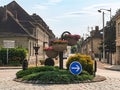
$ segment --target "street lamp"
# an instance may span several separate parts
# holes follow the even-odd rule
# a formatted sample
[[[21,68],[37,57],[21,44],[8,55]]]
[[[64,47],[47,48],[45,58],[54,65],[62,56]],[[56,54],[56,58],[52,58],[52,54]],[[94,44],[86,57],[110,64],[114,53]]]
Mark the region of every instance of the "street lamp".
[[[105,15],[104,11],[109,11],[110,13],[110,21],[111,19],[111,8],[109,9],[101,9],[97,11],[100,13],[102,12],[103,26],[103,61],[105,61],[105,42],[104,44],[105,38],[105,34],[104,21],[105,21],[104,18],[104,13]]]
[[[40,48],[38,45],[36,46],[37,45],[33,46],[34,51],[35,50],[36,62],[36,66],[37,68],[37,64],[38,58],[37,57],[39,48]]]
[[[110,21],[111,19],[111,8],[109,9],[100,9],[97,11],[101,13],[103,11],[109,11],[110,13]]]

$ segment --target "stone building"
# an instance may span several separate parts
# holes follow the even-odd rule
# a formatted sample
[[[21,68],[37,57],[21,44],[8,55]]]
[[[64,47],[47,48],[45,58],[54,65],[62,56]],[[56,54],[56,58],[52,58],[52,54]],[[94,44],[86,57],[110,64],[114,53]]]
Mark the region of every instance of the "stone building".
[[[96,25],[95,30],[93,30],[90,32],[90,36],[89,36],[84,40],[83,40],[81,48],[81,53],[88,54],[90,54],[91,51],[94,51],[95,56],[98,57],[100,53],[99,49],[98,49],[100,45],[101,41],[102,43],[102,38],[101,29],[100,31],[98,25],[97,27]]]
[[[116,59],[115,64],[119,64],[120,66],[120,14],[116,16]]]
[[[52,31],[53,30],[50,30],[48,26],[40,16],[36,14],[30,15],[15,1],[13,1],[6,6],[0,7],[0,46],[3,47],[4,47],[4,40],[10,40],[15,41],[15,47],[23,47],[28,49],[28,59],[31,60],[34,55],[35,52],[34,51],[33,46],[37,46],[36,45],[40,46],[39,53],[40,58],[43,58],[43,48],[48,45],[50,40],[54,38],[55,38],[55,36]]]

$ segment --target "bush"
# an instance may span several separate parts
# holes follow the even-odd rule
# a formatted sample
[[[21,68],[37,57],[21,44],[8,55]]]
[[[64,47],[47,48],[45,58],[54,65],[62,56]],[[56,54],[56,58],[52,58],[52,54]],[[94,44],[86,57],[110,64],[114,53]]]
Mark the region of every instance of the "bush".
[[[19,61],[9,61],[8,64],[10,66],[20,66],[21,65]]]
[[[44,64],[48,66],[54,66],[54,60],[52,58],[48,58],[46,59]]]
[[[42,66],[40,67],[35,67],[29,68],[26,70],[21,70],[16,73],[17,78],[22,78],[24,76],[34,73],[45,71],[54,71],[58,69],[59,68],[55,68],[51,66],[44,66],[46,67]]]
[[[17,75],[16,73],[17,77],[21,75],[23,81],[25,80],[26,82],[26,80],[31,82],[34,83],[46,84],[50,83],[48,84],[53,83],[54,85],[54,83],[58,84],[59,82],[59,84],[70,83],[74,83],[83,81],[88,80],[94,79],[93,78],[93,76],[92,76],[88,73],[85,71],[81,71],[83,72],[79,75],[74,75],[69,72],[71,71],[65,70],[67,69],[62,70],[57,67],[49,66],[44,66],[42,67],[41,67],[37,68],[39,67],[31,68],[29,69],[24,71],[22,70],[18,72],[17,71]]]
[[[77,61],[82,65],[82,69],[86,71],[91,74],[93,74],[93,61],[89,55],[76,54],[74,55],[73,55],[69,57],[67,62],[66,65],[66,66],[68,70],[70,65],[73,61]]]
[[[10,60],[7,60],[11,62],[12,60],[14,64],[14,60],[15,62],[19,61],[19,63],[23,63],[21,62],[25,59],[23,58],[26,58],[27,54],[27,50],[23,48],[13,48],[9,49],[8,56],[9,54],[9,57],[8,59]],[[1,49],[0,50],[0,61],[1,59],[3,64],[7,64],[6,56],[7,57],[6,55],[7,49],[3,48]]]

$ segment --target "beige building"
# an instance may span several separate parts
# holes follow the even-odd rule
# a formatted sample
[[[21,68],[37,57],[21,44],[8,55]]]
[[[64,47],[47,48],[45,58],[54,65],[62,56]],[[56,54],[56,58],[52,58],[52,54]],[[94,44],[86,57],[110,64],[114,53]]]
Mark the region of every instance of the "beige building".
[[[0,7],[0,46],[3,47],[4,47],[4,40],[10,40],[15,41],[15,47],[23,47],[28,49],[28,60],[32,61],[32,58],[36,57],[35,56],[35,52],[33,48],[33,46],[40,46],[40,48],[38,54],[40,57],[38,58],[45,58],[43,48],[46,46],[48,46],[50,40],[54,38],[55,38],[55,36],[52,31],[53,30],[50,30],[48,26],[41,17],[35,14],[31,15],[28,14],[21,6],[16,3],[16,1],[14,1],[3,7]]]
[[[81,51],[81,53],[88,54],[90,54],[91,51],[94,51],[95,56],[98,57],[99,57],[100,52],[98,48],[99,48],[100,44],[102,41],[102,34],[99,32],[101,32],[98,27],[97,25],[95,28],[95,30],[93,30],[90,32],[90,36],[85,39],[82,44]]]
[[[119,64],[120,66],[120,16],[119,14],[116,18],[116,57],[115,64]]]

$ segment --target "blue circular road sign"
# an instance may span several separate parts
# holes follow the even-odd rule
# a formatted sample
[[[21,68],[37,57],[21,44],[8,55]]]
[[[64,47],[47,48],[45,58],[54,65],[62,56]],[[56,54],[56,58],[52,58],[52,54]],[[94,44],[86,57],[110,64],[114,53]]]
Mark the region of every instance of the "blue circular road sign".
[[[73,61],[70,65],[69,69],[71,73],[77,75],[81,73],[82,69],[82,67],[80,63],[76,61]]]

